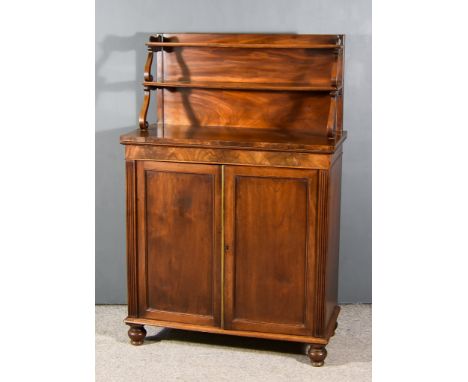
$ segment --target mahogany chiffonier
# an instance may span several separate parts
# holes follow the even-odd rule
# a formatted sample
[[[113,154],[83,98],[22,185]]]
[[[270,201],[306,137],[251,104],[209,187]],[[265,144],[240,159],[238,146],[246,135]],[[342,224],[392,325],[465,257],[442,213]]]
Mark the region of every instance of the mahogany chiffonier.
[[[339,310],[337,303],[342,145],[347,133],[343,130],[343,81],[344,35],[241,34],[158,34],[149,38],[144,76],[144,98],[137,130],[121,136],[126,158],[128,299],[128,333],[133,345],[142,345],[146,334],[145,325],[149,325],[231,335],[299,342],[310,344],[308,354],[313,366],[322,366],[327,355],[326,346],[336,329]],[[147,123],[147,112],[153,94],[156,107],[155,124]]]

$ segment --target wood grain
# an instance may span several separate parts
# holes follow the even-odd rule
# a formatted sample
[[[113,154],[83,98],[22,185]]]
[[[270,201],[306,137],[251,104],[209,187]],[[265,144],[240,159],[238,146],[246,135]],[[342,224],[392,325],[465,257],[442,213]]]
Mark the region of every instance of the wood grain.
[[[162,145],[219,148],[234,148],[297,152],[310,152],[328,154],[335,152],[342,144],[346,137],[346,132],[340,135],[339,139],[332,139],[328,137],[315,135],[298,131],[290,131],[281,128],[273,129],[252,129],[221,126],[194,126],[161,124],[159,125],[150,125],[149,129],[145,131],[138,130],[122,135],[120,139],[122,144],[128,145],[132,144],[139,145]]]
[[[297,83],[308,85],[332,86],[332,69],[337,60],[333,50],[318,51],[303,49],[255,49],[175,48],[168,52],[164,52],[164,81],[219,82],[247,83],[245,84],[259,83],[280,84],[285,85]]]
[[[148,128],[149,124],[147,121],[147,115],[150,103],[151,97],[151,92],[149,88],[145,88],[144,91],[144,97],[142,105],[139,116],[139,125],[140,129],[145,130]]]
[[[318,155],[309,153],[295,152],[257,151],[234,149],[215,149],[191,147],[154,146],[150,145],[130,145],[126,147],[126,158],[130,160],[147,161],[158,160],[156,161],[193,163],[220,164],[264,166],[325,169],[329,168],[333,154],[325,155]]]
[[[266,91],[224,90],[192,89],[181,88],[174,92],[163,88],[164,98],[164,124],[202,126],[226,126],[248,128],[284,129],[288,131],[295,131],[318,135],[327,136],[327,123],[331,99],[329,94],[300,92]]]
[[[152,81],[153,79],[153,75],[152,77],[151,71],[153,59],[153,52],[154,51],[150,50],[148,52],[146,64],[145,63],[144,77],[145,81]]]
[[[309,281],[313,277],[315,262],[315,228],[317,172],[304,170],[239,167],[226,166],[225,171],[225,243],[226,247],[225,270],[225,327],[233,329],[263,331],[291,334],[309,334],[312,330],[312,318],[309,304],[312,299],[314,285]]]
[[[340,233],[341,187],[342,155],[340,155],[334,163],[329,171],[329,190],[328,213],[329,218],[328,231],[327,253],[325,275],[325,323],[328,323],[332,318],[333,314],[338,302],[338,275],[339,255]]]
[[[328,343],[328,339],[324,338],[319,338],[311,336],[304,336],[273,333],[267,333],[252,331],[243,331],[223,329],[222,328],[192,324],[169,321],[164,321],[151,319],[127,317],[124,321],[125,323],[130,324],[148,325],[172,328],[186,330],[190,330],[209,333],[232,335],[244,337],[249,337],[296,342],[326,344]]]
[[[137,164],[138,223],[140,236],[138,261],[139,267],[139,312],[142,317],[210,325],[219,325],[220,315],[220,258],[219,254],[220,242],[220,177],[218,166],[177,164],[173,163],[142,162]]]
[[[152,88],[169,88],[218,89],[241,90],[259,90],[282,91],[300,91],[305,92],[322,91],[326,92],[338,90],[337,86],[329,86],[325,84],[315,84],[293,83],[284,84],[266,83],[229,82],[197,81],[198,82],[188,81],[166,81],[162,82],[146,81],[142,85]]]
[[[151,91],[157,91],[157,108],[158,122],[164,124],[199,126],[226,126],[246,128],[285,128],[292,131],[305,131],[312,134],[334,137],[336,132],[342,128],[342,100],[339,92],[343,83],[343,35],[207,34],[159,34],[150,38],[149,46],[158,49],[157,81],[152,81],[151,68],[152,56],[148,56],[145,72],[145,96],[139,119],[140,128],[147,129],[147,114]]]
[[[336,44],[340,45],[343,40],[343,35],[339,34],[266,34],[256,34],[220,33],[160,33],[163,42],[194,43],[215,43],[238,44],[265,44],[288,45],[308,44],[317,45],[329,44],[331,45]],[[150,41],[153,41],[150,36]]]
[[[224,334],[311,343],[308,354],[314,367],[323,365],[327,352],[325,346],[334,334],[340,309],[337,305],[341,184],[343,143],[348,134],[343,129],[344,35],[248,34],[182,34],[151,35],[144,72],[144,98],[139,117],[140,129],[123,135],[120,140],[125,146],[127,190],[127,263],[129,315],[125,321],[130,326],[129,335],[135,345],[142,344],[146,334],[144,324]],[[152,125],[146,121],[152,91],[156,92],[157,123]]]
[[[321,337],[325,335],[326,328],[325,307],[326,270],[328,239],[328,233],[329,215],[328,211],[329,193],[329,172],[324,170],[320,170],[318,178],[318,192],[317,237],[317,246],[316,251],[317,255],[315,280],[314,315],[313,334],[317,337]]]
[[[281,45],[275,44],[255,44],[251,43],[247,44],[221,43],[184,43],[158,42],[145,44],[150,47],[193,47],[202,48],[206,47],[211,48],[246,48],[255,49],[259,48],[280,49],[335,49],[341,46],[334,44],[323,45],[317,44],[285,44]]]
[[[137,282],[138,278],[137,267],[137,246],[136,231],[137,233],[136,220],[136,162],[130,160],[126,162],[126,241],[127,263],[127,281],[128,291],[127,295],[128,299],[128,315],[135,318],[138,314],[138,299]]]

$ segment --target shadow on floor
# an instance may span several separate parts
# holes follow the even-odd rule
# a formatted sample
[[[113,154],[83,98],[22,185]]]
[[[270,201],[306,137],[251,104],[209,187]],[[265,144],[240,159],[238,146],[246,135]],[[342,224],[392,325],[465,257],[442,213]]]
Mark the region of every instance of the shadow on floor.
[[[306,353],[308,345],[303,343],[252,338],[199,332],[157,327],[146,325],[148,334],[142,347],[149,351],[163,341],[175,342],[193,347],[208,348],[213,346],[223,348],[227,351],[239,350],[245,352],[269,352],[292,359],[301,364],[311,365]],[[372,362],[371,343],[371,307],[366,305],[343,306],[343,316],[336,334],[327,346],[328,354],[325,364],[332,367],[343,366],[354,363],[360,364]],[[106,310],[102,307],[96,310],[96,317],[99,324],[96,328],[96,334],[109,337],[127,347],[127,351],[131,352],[136,349],[129,344],[129,340],[126,334],[127,327],[123,324],[122,319],[125,315],[125,306],[109,306]]]
[[[164,328],[155,335],[147,336],[144,341],[150,344],[151,342],[168,341],[180,341],[201,344],[227,347],[253,350],[260,351],[267,351],[300,355],[306,355],[307,345],[301,343],[261,339],[244,337],[239,337],[221,334],[216,334],[190,331],[175,329]]]
[[[262,351],[280,353],[285,356],[293,358],[300,363],[310,365],[310,363],[307,353],[308,344],[301,343],[234,336],[227,335],[188,331],[176,329],[163,328],[156,334],[147,336],[145,342],[148,346],[161,341],[177,341],[195,344],[240,349],[247,351]],[[327,347],[329,353],[325,363],[329,366],[338,366],[353,363],[371,362],[372,358],[370,350],[370,344],[365,338],[359,338],[359,334],[355,333],[351,334],[348,329],[338,329],[336,336],[331,339],[330,343]]]

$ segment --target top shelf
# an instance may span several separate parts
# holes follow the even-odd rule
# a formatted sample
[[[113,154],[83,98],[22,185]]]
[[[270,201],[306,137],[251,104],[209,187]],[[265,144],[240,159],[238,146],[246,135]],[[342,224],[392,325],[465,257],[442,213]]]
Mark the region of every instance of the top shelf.
[[[341,49],[343,45],[333,44],[279,44],[257,43],[225,43],[191,42],[149,42],[145,44],[149,47],[199,47],[222,48],[244,48],[257,49],[261,48],[276,49]]]

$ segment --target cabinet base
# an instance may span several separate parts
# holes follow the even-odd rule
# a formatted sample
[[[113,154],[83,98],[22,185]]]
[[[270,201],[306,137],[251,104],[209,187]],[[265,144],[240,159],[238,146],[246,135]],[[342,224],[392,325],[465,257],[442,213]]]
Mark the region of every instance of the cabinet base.
[[[256,338],[278,340],[303,343],[310,344],[308,355],[313,366],[319,367],[324,365],[324,361],[327,355],[327,351],[325,347],[328,343],[330,338],[333,336],[338,325],[337,318],[340,308],[336,307],[327,328],[327,337],[323,337],[304,336],[284,334],[231,330],[208,326],[190,324],[131,317],[127,317],[124,322],[131,327],[128,332],[132,345],[139,345],[143,344],[146,334],[145,325],[195,331],[218,334],[222,334]]]

